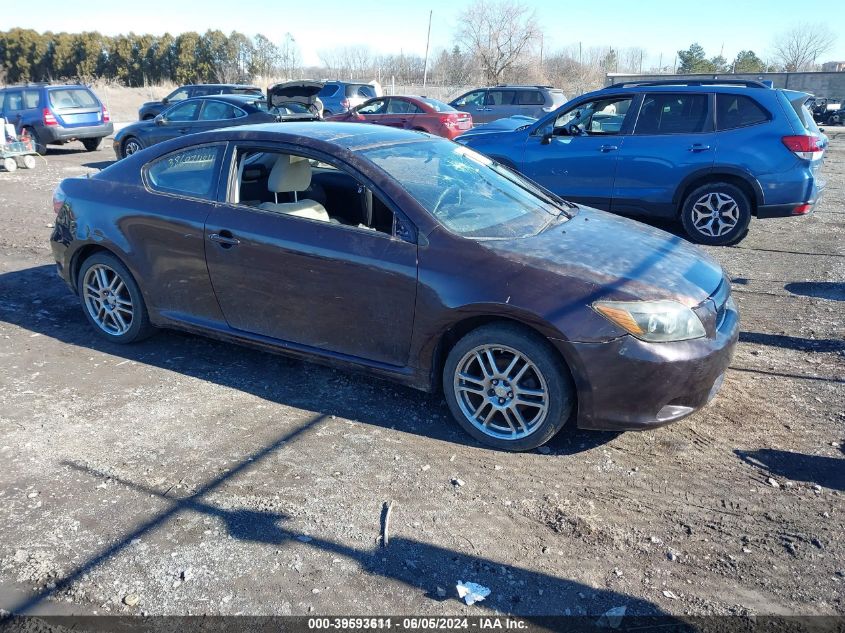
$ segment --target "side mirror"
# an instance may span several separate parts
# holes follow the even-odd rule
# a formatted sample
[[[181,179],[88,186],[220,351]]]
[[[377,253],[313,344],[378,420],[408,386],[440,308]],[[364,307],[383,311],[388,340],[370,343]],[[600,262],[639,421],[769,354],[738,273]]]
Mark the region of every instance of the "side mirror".
[[[541,131],[541,145],[549,145],[554,135],[554,127],[550,125],[545,127]]]
[[[154,123],[158,126],[166,125],[168,122],[166,118],[163,114],[158,114],[154,119]]]
[[[165,97],[161,99],[161,103],[165,105],[166,105],[169,103],[169,99],[166,97]]]

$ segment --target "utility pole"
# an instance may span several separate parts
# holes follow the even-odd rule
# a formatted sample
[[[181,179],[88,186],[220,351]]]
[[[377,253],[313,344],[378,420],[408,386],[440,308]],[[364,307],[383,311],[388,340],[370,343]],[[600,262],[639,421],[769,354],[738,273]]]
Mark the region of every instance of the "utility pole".
[[[430,10],[427,39],[426,44],[424,64],[423,88],[427,87],[426,86],[427,80],[427,70],[429,50],[432,18],[433,14],[433,10]]]

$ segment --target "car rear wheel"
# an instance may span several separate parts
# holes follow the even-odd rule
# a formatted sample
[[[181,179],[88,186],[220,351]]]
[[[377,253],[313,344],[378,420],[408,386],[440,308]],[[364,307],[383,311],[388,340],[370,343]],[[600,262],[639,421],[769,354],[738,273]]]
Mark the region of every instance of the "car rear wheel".
[[[102,138],[90,138],[88,139],[83,139],[82,142],[87,152],[92,152],[98,150],[102,142]]]
[[[124,158],[133,154],[143,149],[143,147],[138,139],[134,137],[128,137],[123,141],[122,148],[122,154],[121,158]]]
[[[445,398],[452,414],[465,431],[481,442],[502,450],[523,451],[535,448],[547,442],[563,427],[573,410],[575,393],[568,371],[549,344],[538,335],[512,324],[491,324],[477,329],[464,336],[450,351],[444,367],[443,380]]]
[[[722,182],[712,182],[697,188],[689,194],[685,200],[681,213],[682,224],[689,238],[696,243],[708,245],[732,245],[742,240],[747,233],[751,217],[751,204],[746,194],[734,185]]]
[[[23,129],[31,139],[32,139],[35,151],[40,155],[46,155],[46,145],[41,142],[37,134],[33,128],[29,127],[24,127]]]
[[[128,269],[113,255],[101,252],[93,255],[84,261],[77,276],[78,292],[85,316],[100,336],[113,342],[122,343],[132,343],[148,337],[155,331],[150,323],[143,298],[138,286]]]

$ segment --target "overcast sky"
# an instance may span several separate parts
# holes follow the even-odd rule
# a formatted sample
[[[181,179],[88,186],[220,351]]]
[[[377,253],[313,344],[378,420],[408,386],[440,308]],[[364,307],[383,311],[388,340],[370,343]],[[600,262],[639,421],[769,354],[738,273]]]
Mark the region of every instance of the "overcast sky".
[[[318,51],[344,45],[367,44],[375,53],[424,53],[429,10],[433,10],[432,50],[451,47],[458,17],[471,0],[439,0],[399,2],[384,0],[320,0],[316,2],[204,0],[200,2],[149,0],[142,2],[84,2],[76,15],[67,0],[39,0],[37,11],[5,11],[0,19],[0,31],[16,26],[45,31],[71,31],[96,30],[109,35],[128,32],[160,34],[219,29],[228,32],[235,30],[251,35],[262,33],[278,43],[289,33],[296,39],[306,65],[319,63]],[[610,45],[619,48],[638,46],[648,51],[643,67],[656,66],[662,54],[663,65],[671,65],[678,49],[684,49],[697,40],[711,57],[724,48],[724,56],[730,60],[742,49],[753,49],[764,61],[771,52],[772,39],[800,20],[823,22],[839,36],[834,48],[819,61],[845,60],[845,10],[826,11],[816,14],[802,10],[791,0],[709,0],[705,2],[650,0],[597,0],[585,2],[565,2],[561,0],[525,0],[525,4],[535,9],[545,33],[545,52],[581,42],[584,47]]]

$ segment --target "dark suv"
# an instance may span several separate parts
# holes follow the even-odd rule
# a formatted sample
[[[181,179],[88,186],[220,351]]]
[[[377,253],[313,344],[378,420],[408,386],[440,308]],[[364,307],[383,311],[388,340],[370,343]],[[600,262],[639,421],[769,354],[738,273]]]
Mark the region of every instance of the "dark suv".
[[[109,111],[89,88],[83,85],[28,84],[23,86],[13,86],[0,89],[0,111],[7,122],[13,124],[18,134],[25,132],[34,140],[38,153],[45,154],[47,144],[62,144],[76,140],[81,141],[88,152],[98,150],[103,138],[112,134],[114,130]]]
[[[516,119],[511,130],[472,130],[455,140],[515,169],[556,194],[574,202],[622,214],[679,220],[692,241],[713,245],[735,244],[745,236],[752,217],[765,218],[810,214],[821,195],[825,184],[820,172],[828,139],[819,129],[806,105],[810,94],[782,89],[774,89],[759,82],[730,80],[667,80],[661,81],[617,84],[578,97],[534,123]]]
[[[540,118],[551,112],[567,101],[563,91],[550,86],[530,85],[499,85],[494,87],[476,89],[462,95],[449,103],[452,107],[472,115],[474,123],[481,124],[517,115]]]
[[[372,98],[381,96],[373,85],[369,84],[333,80],[324,82],[323,87],[318,96],[323,105],[323,116],[327,117],[338,114],[342,114]]]
[[[259,87],[239,84],[197,84],[181,86],[159,101],[145,102],[139,109],[139,120],[149,120],[153,119],[164,110],[174,103],[185,99],[210,95],[229,94],[240,94],[256,96],[262,96],[263,92]]]

